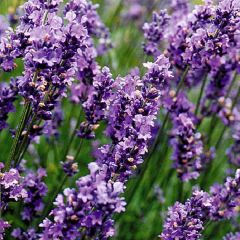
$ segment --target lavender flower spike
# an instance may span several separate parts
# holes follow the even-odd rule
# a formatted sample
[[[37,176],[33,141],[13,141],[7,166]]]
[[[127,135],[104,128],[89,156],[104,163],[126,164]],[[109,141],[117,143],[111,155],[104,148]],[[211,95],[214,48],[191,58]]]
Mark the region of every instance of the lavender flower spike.
[[[239,240],[240,238],[240,232],[235,232],[237,233],[231,233],[227,234],[224,238],[223,236],[223,240]]]
[[[6,229],[10,227],[10,224],[2,219],[0,217],[0,240],[4,240],[4,236],[5,230]]]
[[[23,184],[23,180],[19,173],[17,169],[11,168],[9,171],[5,172],[1,172],[1,171],[4,167],[4,166],[0,161],[0,180],[1,196],[0,207],[0,211],[4,211],[8,205],[9,202],[13,201],[17,201],[20,199],[25,198],[28,196],[27,192],[24,188]]]
[[[173,207],[169,208],[167,219],[164,224],[164,228],[163,233],[159,236],[163,240],[173,240],[177,239],[182,240],[195,240],[200,239],[201,235],[201,231],[203,230],[203,226],[204,222],[207,218],[209,212],[212,205],[211,199],[208,194],[202,191],[195,191],[190,199],[184,204],[177,202]]]
[[[164,228],[162,233],[160,236],[162,240],[173,240],[177,239],[182,240],[188,239],[191,240],[195,240],[200,239],[201,235],[201,231],[204,229],[204,225],[207,220],[218,221],[224,219],[229,219],[236,215],[238,207],[240,206],[239,198],[240,196],[240,169],[238,169],[235,174],[235,178],[228,177],[223,185],[214,185],[211,189],[209,194],[205,192],[201,191],[195,191],[190,199],[184,204],[177,202],[173,207],[169,208],[168,215],[166,220],[164,224]]]
[[[112,218],[113,213],[118,213],[125,210],[125,203],[121,195],[125,188],[125,184],[138,165],[143,162],[143,157],[147,151],[148,147],[148,142],[152,139],[151,131],[161,103],[161,92],[165,86],[165,82],[171,78],[171,72],[168,70],[170,65],[168,61],[164,56],[160,56],[155,63],[149,63],[145,65],[149,69],[142,79],[134,73],[130,74],[124,78],[118,78],[114,83],[114,89],[109,100],[110,101],[109,108],[106,118],[109,123],[105,133],[112,139],[112,144],[106,144],[100,148],[101,153],[96,161],[89,164],[90,174],[82,177],[76,182],[77,189],[65,189],[63,194],[58,195],[55,204],[56,206],[51,213],[53,220],[45,219],[40,225],[43,229],[40,240],[63,238],[67,240],[80,238],[84,236],[91,238],[97,238],[105,240],[114,235],[114,222]]]

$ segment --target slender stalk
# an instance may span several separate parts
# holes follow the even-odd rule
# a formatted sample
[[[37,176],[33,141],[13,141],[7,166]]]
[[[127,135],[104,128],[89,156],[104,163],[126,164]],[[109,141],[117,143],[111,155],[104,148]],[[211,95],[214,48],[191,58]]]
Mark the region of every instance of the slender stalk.
[[[65,161],[67,155],[74,139],[75,138],[77,129],[80,127],[81,122],[82,108],[81,109],[79,113],[79,115],[77,119],[77,122],[74,129],[72,133],[69,141],[63,155],[62,161]]]
[[[22,151],[22,152],[19,157],[17,161],[16,166],[18,165],[20,161],[24,156],[28,148],[30,142],[29,138],[27,144],[26,143]]]
[[[211,139],[216,126],[217,126],[217,117],[215,112],[213,116],[211,119],[209,128],[208,133],[207,144],[209,147],[211,143]]]
[[[14,160],[16,152],[17,152],[17,147],[24,128],[27,121],[28,116],[31,106],[30,102],[28,102],[27,104],[26,102],[25,108],[20,119],[20,122],[16,132],[16,135],[14,139],[13,143],[11,147],[10,153],[6,164],[6,168],[9,168],[12,160]]]
[[[195,115],[197,116],[201,101],[204,89],[205,89],[205,87],[207,80],[207,75],[208,77],[207,73],[205,73],[202,83],[199,96],[198,97],[198,98],[195,110]]]
[[[225,125],[221,132],[221,133],[215,146],[215,147],[217,150],[220,145],[222,141],[224,135],[227,128],[227,126]]]
[[[114,22],[116,22],[115,19],[118,15],[119,17],[119,13],[120,13],[123,6],[123,0],[119,0],[118,4],[115,9],[114,13],[112,14],[111,19],[109,23],[112,24]]]
[[[23,151],[25,153],[27,149],[26,146],[28,146],[27,141],[28,143],[28,138],[31,130],[37,118],[36,114],[34,114],[30,123],[29,124],[23,139],[18,152],[16,155],[14,163],[15,168],[20,162],[21,161],[21,157],[19,160],[19,156],[22,156]]]
[[[15,138],[13,144],[11,148],[9,157],[7,163],[7,167],[9,167],[11,163],[12,160],[15,160],[15,156],[18,150],[18,144],[23,131],[28,120],[31,114],[31,102],[27,101],[25,105],[25,108],[21,117],[19,126],[17,130]],[[39,70],[37,69],[33,76],[33,81],[34,83],[37,79],[39,72]]]
[[[13,165],[18,166],[16,165],[20,164],[22,158],[27,150],[27,149],[29,145],[30,141],[28,141],[28,138],[31,130],[33,126],[37,119],[37,116],[34,112],[31,122],[29,124],[21,144],[19,150],[16,155],[17,155],[17,158],[15,160],[15,164]],[[53,96],[56,90],[56,88],[52,88],[52,85],[51,85],[48,92],[44,97],[44,103],[50,98]],[[37,124],[37,126],[39,126],[42,120],[40,119]]]
[[[158,143],[159,142],[161,137],[163,133],[169,117],[170,112],[168,111],[164,118],[162,126],[160,128],[160,130],[159,130],[157,135],[154,141],[153,146],[146,158],[146,164],[148,164],[148,159],[150,159],[155,151],[157,147]]]
[[[187,75],[190,68],[189,64],[184,71],[180,81],[177,87],[176,93],[176,97],[177,96],[182,87]]]
[[[79,145],[79,146],[76,153],[74,160],[77,161],[78,158],[82,147],[83,141],[83,139],[81,139]]]
[[[146,195],[149,193],[158,177],[158,173],[160,172],[156,171],[153,171],[151,172],[150,170],[150,177],[149,175],[150,181],[151,182],[147,185],[149,186],[143,189],[146,189],[147,191],[147,192],[143,194]],[[163,152],[160,153],[160,155],[157,160],[155,164],[154,162],[154,166],[159,166],[161,164],[165,164],[163,163],[167,160],[166,157],[168,153],[169,147],[167,144]],[[168,181],[171,177],[171,175],[168,175]],[[155,174],[152,173],[155,172]],[[163,167],[162,168],[163,170]]]

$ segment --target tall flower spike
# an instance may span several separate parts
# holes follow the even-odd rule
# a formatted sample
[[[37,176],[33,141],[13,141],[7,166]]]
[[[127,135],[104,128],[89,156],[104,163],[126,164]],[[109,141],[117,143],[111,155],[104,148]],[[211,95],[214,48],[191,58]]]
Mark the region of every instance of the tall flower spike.
[[[79,1],[71,0],[63,9],[60,5],[63,0],[53,1],[30,0],[23,5],[23,15],[20,20],[20,25],[17,27],[15,32],[11,31],[1,39],[0,46],[0,64],[5,71],[11,71],[15,66],[13,61],[17,58],[22,58],[24,65],[24,71],[22,76],[18,76],[15,81],[18,94],[25,98],[26,105],[30,103],[30,115],[26,121],[30,129],[26,128],[24,129],[27,133],[23,143],[26,144],[27,140],[43,133],[48,136],[51,134],[57,134],[56,127],[61,119],[55,122],[51,121],[57,111],[56,109],[61,98],[66,96],[67,90],[75,78],[79,81],[85,95],[81,102],[86,105],[86,110],[92,111],[95,114],[102,114],[103,102],[98,103],[99,109],[94,110],[90,104],[96,104],[97,100],[96,91],[99,89],[93,89],[93,79],[99,72],[99,68],[95,60],[97,53],[92,36],[101,42],[104,37],[108,38],[107,30],[101,21],[96,11],[97,6],[87,1]],[[6,127],[5,121],[8,113],[7,109],[2,114],[1,128]],[[41,126],[37,126],[36,122],[43,120],[47,121]],[[91,121],[89,129],[96,127]],[[90,101],[95,97],[94,102]],[[96,116],[97,119],[102,116]]]
[[[149,139],[151,141],[151,130],[154,125],[154,121],[161,103],[160,99],[161,91],[164,87],[164,82],[170,79],[172,74],[168,71],[169,63],[162,55],[155,63],[151,63],[146,64],[148,71],[142,79],[134,73],[129,75],[124,78],[118,78],[114,83],[114,89],[110,99],[110,103],[108,113],[106,118],[108,122],[106,133],[112,139],[112,144],[103,145],[100,149],[101,153],[96,161],[89,164],[90,174],[80,178],[76,183],[78,189],[64,189],[64,195],[60,194],[56,200],[55,207],[50,215],[53,215],[53,221],[46,219],[40,224],[44,231],[41,235],[41,240],[65,237],[65,239],[73,239],[85,236],[92,238],[106,239],[114,234],[114,222],[112,219],[112,214],[124,211],[125,204],[124,199],[119,195],[123,192],[125,183],[136,168],[143,161],[143,157],[147,151]]]
[[[212,206],[211,199],[207,193],[200,191],[195,191],[190,199],[184,204],[177,202],[173,207],[169,208],[167,218],[164,224],[164,229],[160,237],[163,240],[171,240],[175,239],[184,240],[186,239],[191,240],[195,240],[200,239],[202,233],[200,233],[203,229],[203,225],[205,220],[206,220],[211,207]]]
[[[88,0],[83,1],[77,0],[71,0],[66,6],[65,11],[69,12],[69,17],[71,14],[71,17],[75,16],[78,20],[83,22],[84,26],[88,29],[88,34],[93,37],[97,39],[97,44],[96,48],[99,56],[105,53],[108,49],[112,47],[109,30],[108,29],[104,24],[101,19],[97,12],[98,4],[93,4],[92,1]]]
[[[0,240],[4,240],[5,230],[10,227],[10,224],[2,219],[0,217]]]
[[[8,171],[4,172],[2,172],[3,167],[4,169],[4,164],[0,162],[0,180],[1,196],[0,207],[0,211],[4,211],[8,205],[9,202],[13,201],[17,201],[20,199],[26,198],[28,195],[25,189],[24,190],[23,180],[18,171],[18,170],[13,168]]]
[[[89,139],[94,138],[95,134],[94,131],[98,127],[98,123],[102,120],[106,119],[106,114],[109,108],[110,101],[109,101],[112,94],[113,82],[112,75],[107,67],[105,67],[95,75],[93,78],[92,86],[88,86],[91,90],[82,105],[86,115],[86,121],[80,124],[80,128],[77,134],[80,137]],[[81,99],[81,96],[78,96],[78,90],[76,96],[75,94],[75,99]],[[80,94],[87,94],[83,92],[85,88],[83,88]],[[80,87],[80,84],[75,87]]]
[[[235,178],[228,177],[223,185],[216,184],[211,187],[210,192],[211,195],[213,200],[213,207],[211,213],[211,218],[215,220],[227,219],[231,218],[237,214],[237,209],[240,205],[240,170],[236,170]]]
[[[198,6],[192,11],[188,13],[189,8],[184,0],[180,1],[172,1],[172,6],[170,18],[167,25],[163,26],[158,26],[153,22],[144,24],[147,26],[155,26],[157,30],[151,32],[151,39],[158,39],[162,36],[160,43],[150,44],[150,49],[154,53],[159,52],[162,46],[166,46],[166,53],[173,65],[173,71],[179,76],[186,68],[186,66],[190,66],[189,72],[185,82],[189,86],[199,84],[203,75],[209,72],[211,73],[211,82],[207,88],[209,93],[218,98],[220,93],[221,95],[226,93],[226,89],[230,82],[229,75],[235,71],[239,71],[239,29],[239,6],[236,0],[226,1],[221,1],[216,7],[211,0],[202,5]],[[146,49],[147,43],[143,46],[147,53],[152,53]],[[214,91],[217,90],[218,82],[220,83],[216,96]],[[222,77],[216,78],[215,74],[221,74]],[[146,42],[148,42],[148,35],[145,34]],[[153,13],[153,18],[155,18],[156,13]],[[178,77],[174,80],[178,82]],[[180,19],[176,20],[179,15]]]
[[[235,232],[237,233],[228,233],[224,238],[223,236],[223,240],[239,240],[240,238],[240,232]]]
[[[22,219],[25,221],[32,221],[34,217],[39,216],[44,208],[43,197],[46,196],[47,192],[47,187],[45,183],[43,182],[43,178],[46,177],[46,172],[43,168],[39,168],[36,173],[30,171],[27,174],[24,178],[23,184],[28,196],[24,199],[24,207],[22,212],[21,213]]]
[[[152,22],[150,23],[145,23],[143,26],[144,36],[147,41],[143,44],[144,51],[148,54],[156,57],[159,56],[160,52],[159,49],[159,45],[163,38],[165,33],[164,32],[170,18],[168,15],[166,10],[163,10],[158,13],[156,12],[153,13],[152,18]]]
[[[191,179],[195,179],[199,176],[199,172],[202,168],[201,156],[203,155],[203,145],[201,139],[201,133],[196,132],[194,124],[191,118],[186,114],[182,113],[174,119],[174,127],[173,125],[171,144],[173,147],[173,154],[174,166],[177,170],[178,174],[182,181],[187,181]]]
[[[195,125],[197,121],[193,113],[193,106],[187,98],[183,92],[179,92],[177,97],[175,91],[170,90],[164,97],[164,103],[170,114],[170,116],[173,122],[173,127],[171,132],[171,136],[170,143],[173,148],[173,153],[172,158],[174,162],[173,166],[177,169],[178,175],[182,181],[188,181],[191,179],[196,179],[199,175],[199,173],[210,158],[211,157],[204,153],[203,145],[200,133],[196,131]]]
[[[171,240],[176,239],[186,240],[184,239],[196,240],[201,238],[201,233],[207,220],[216,221],[224,219],[228,219],[234,216],[237,209],[240,205],[239,198],[239,189],[240,169],[238,169],[235,174],[235,178],[228,177],[223,185],[216,185],[211,188],[210,194],[202,191],[197,191],[193,192],[192,197],[183,204],[176,202],[174,206],[169,209],[166,221],[165,220],[163,232],[159,237],[163,240]]]
[[[23,178],[20,175],[17,169],[12,168],[8,171],[4,172],[2,170],[4,169],[4,165],[1,161],[0,164],[0,210],[1,214],[4,213],[10,202],[19,201],[29,196],[27,192],[24,188],[23,182]],[[10,227],[10,224],[6,221],[4,221],[1,217],[0,220],[0,240],[4,240],[5,230]]]
[[[10,83],[9,85],[5,84],[6,85],[2,84],[0,86],[0,131],[7,127],[8,126],[7,122],[8,114],[16,109],[15,108],[13,104],[14,100],[15,102],[17,92],[16,91],[14,88],[14,86]]]

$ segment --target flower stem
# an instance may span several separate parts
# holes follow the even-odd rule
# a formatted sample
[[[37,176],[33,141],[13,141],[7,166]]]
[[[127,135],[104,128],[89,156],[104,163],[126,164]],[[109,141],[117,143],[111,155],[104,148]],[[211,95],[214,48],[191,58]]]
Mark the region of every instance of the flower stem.
[[[16,132],[16,136],[15,137],[12,145],[11,148],[8,160],[7,161],[6,166],[7,170],[10,166],[11,164],[11,161],[15,159],[15,155],[17,151],[18,144],[24,128],[27,121],[31,106],[30,102],[27,102],[25,106],[24,110],[20,119],[20,122]]]
[[[26,146],[28,146],[28,138],[31,130],[37,118],[38,117],[34,114],[30,123],[29,124],[23,139],[18,152],[17,153],[15,158],[14,165],[15,167],[20,163],[22,154],[23,152],[25,153],[27,149]]]
[[[82,147],[83,141],[83,139],[81,139],[76,153],[74,160],[77,161],[78,158]]]
[[[80,127],[81,119],[82,111],[82,107],[81,109],[78,116],[77,121],[77,122],[74,129],[72,133],[69,141],[63,155],[62,161],[65,161],[67,155],[74,139],[75,138],[77,129]]]
[[[204,89],[205,89],[205,87],[207,80],[207,73],[205,73],[202,83],[199,96],[197,102],[195,110],[195,115],[197,116],[201,101]]]

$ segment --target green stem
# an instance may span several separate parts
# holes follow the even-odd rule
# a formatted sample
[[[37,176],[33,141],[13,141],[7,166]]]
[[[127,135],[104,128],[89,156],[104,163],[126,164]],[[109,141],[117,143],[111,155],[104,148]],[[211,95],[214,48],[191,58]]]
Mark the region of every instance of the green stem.
[[[176,96],[177,96],[183,85],[187,75],[190,68],[189,64],[184,71],[180,81],[177,88],[176,92]]]
[[[29,101],[27,104],[26,102],[25,108],[20,119],[20,122],[16,132],[16,135],[13,142],[10,152],[9,157],[6,164],[6,168],[8,169],[10,167],[11,163],[11,161],[15,159],[15,155],[17,151],[17,147],[24,128],[27,121],[28,115],[30,111],[31,105]]]
[[[74,160],[77,161],[78,158],[82,147],[83,141],[83,139],[81,139],[79,145],[79,146],[76,153]]]
[[[225,125],[221,132],[221,133],[215,146],[215,149],[219,149],[218,148],[221,144],[223,137],[227,128],[227,126]]]
[[[65,161],[67,155],[74,139],[75,138],[77,129],[80,127],[81,122],[82,108],[79,113],[79,115],[77,119],[77,122],[74,129],[72,133],[69,141],[63,155],[62,161]]]
[[[29,124],[21,144],[19,148],[19,150],[17,154],[16,155],[15,162],[14,160],[14,165],[15,167],[20,163],[22,154],[23,152],[25,153],[27,149],[28,145],[28,138],[31,130],[37,118],[36,114],[34,114],[30,123]]]
[[[204,89],[205,89],[205,87],[207,80],[207,73],[205,73],[205,75],[203,79],[201,87],[199,96],[197,102],[195,110],[195,114],[197,117],[198,112],[202,97]]]
[[[217,126],[217,117],[215,112],[213,116],[211,119],[211,120],[208,132],[207,144],[209,147],[211,143],[211,139],[216,126]]]

